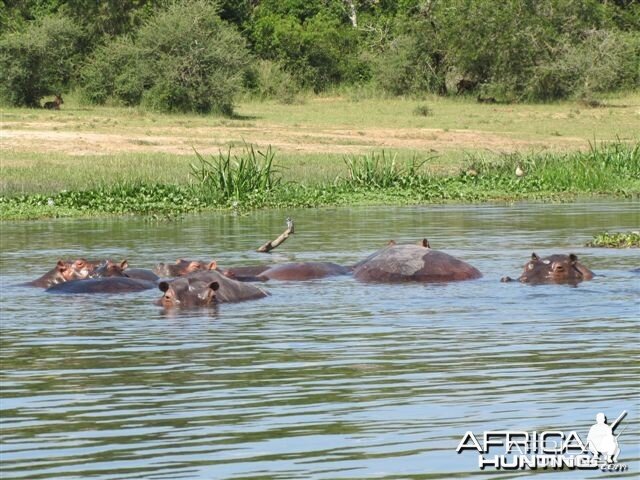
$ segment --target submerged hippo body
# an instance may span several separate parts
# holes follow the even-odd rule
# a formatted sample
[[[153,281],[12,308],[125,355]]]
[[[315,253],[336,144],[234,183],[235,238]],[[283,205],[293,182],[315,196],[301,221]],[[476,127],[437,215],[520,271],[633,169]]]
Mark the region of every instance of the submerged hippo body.
[[[363,261],[356,264],[353,271],[355,278],[361,281],[372,282],[393,283],[414,281],[419,282],[444,282],[476,279],[482,277],[481,273],[474,267],[465,262],[443,252],[431,249],[425,240],[421,245],[397,245],[393,243],[381,250],[371,255]]]
[[[100,261],[89,261],[81,258],[73,261],[67,260],[59,260],[55,267],[37,279],[27,283],[24,285],[44,288],[48,288],[54,285],[71,281],[89,278],[92,274]]]
[[[263,272],[260,277],[270,280],[299,281],[315,279],[348,274],[351,271],[347,268],[331,262],[302,262],[298,263],[288,263],[274,266]]]
[[[207,306],[219,303],[236,302],[267,297],[268,293],[254,285],[233,280],[214,270],[193,273],[170,281],[161,281],[157,287],[164,293],[155,303],[166,308]]]
[[[228,268],[223,271],[223,274],[228,277],[240,281],[263,281],[264,279],[258,277],[263,273],[272,267],[268,265],[258,265],[256,266],[250,266],[234,267]]]
[[[216,268],[215,262],[208,263],[203,261],[193,260],[177,259],[174,264],[166,263],[160,263],[155,266],[152,273],[164,278],[173,278],[187,275],[194,272],[207,270]]]
[[[106,277],[104,278],[93,278],[82,280],[76,280],[55,285],[45,291],[49,293],[72,294],[115,293],[120,293],[137,292],[157,287],[156,282],[153,282],[125,277]]]
[[[240,273],[238,269],[229,269],[224,272],[225,275],[238,280],[245,281],[265,281],[269,280],[292,281],[302,281],[323,278],[330,276],[344,275],[350,273],[350,269],[331,262],[300,262],[296,263],[288,263],[265,267],[258,266],[254,267],[239,267],[243,269]]]
[[[517,280],[523,283],[533,284],[554,283],[559,283],[576,284],[586,280],[592,280],[595,274],[589,269],[578,261],[577,255],[571,254],[567,255],[557,254],[542,258],[533,252],[531,258],[525,265],[522,274]],[[515,281],[509,277],[505,277],[501,280],[504,282]]]

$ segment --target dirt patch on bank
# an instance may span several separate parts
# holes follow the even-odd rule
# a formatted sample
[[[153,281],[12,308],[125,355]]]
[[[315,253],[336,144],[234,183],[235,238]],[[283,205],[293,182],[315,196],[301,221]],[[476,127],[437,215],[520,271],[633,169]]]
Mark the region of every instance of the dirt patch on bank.
[[[506,133],[469,130],[363,128],[357,129],[286,127],[274,125],[265,125],[246,127],[167,127],[131,129],[125,133],[101,132],[69,129],[67,125],[52,122],[16,123],[5,122],[0,125],[0,150],[21,152],[60,153],[75,155],[95,155],[133,152],[138,153],[165,153],[191,155],[194,148],[202,153],[216,153],[220,150],[239,147],[246,142],[263,148],[270,145],[280,152],[293,153],[325,153],[344,154],[365,152],[374,149],[406,149],[419,151],[436,152],[451,150],[484,150],[500,153],[508,153],[520,150],[573,149],[584,148],[584,140],[576,137],[554,137],[532,140],[517,139]]]

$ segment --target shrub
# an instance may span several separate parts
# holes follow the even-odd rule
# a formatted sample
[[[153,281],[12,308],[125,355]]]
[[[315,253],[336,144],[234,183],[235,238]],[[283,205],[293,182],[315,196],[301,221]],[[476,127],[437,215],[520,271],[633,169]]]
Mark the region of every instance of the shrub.
[[[637,61],[640,56],[640,39],[637,35],[616,31],[597,30],[585,33],[585,40],[578,44],[571,44],[566,40],[557,46],[557,53],[554,58],[535,67],[528,83],[525,93],[529,98],[544,100],[562,98],[577,95],[588,98],[594,93],[614,90],[622,88],[635,88],[640,82],[640,68]]]
[[[426,117],[432,115],[432,111],[430,107],[426,104],[422,104],[415,107],[413,111],[413,114],[417,116],[422,116]]]
[[[68,86],[78,61],[79,44],[83,35],[82,29],[69,19],[61,16],[48,16],[39,21],[30,22],[24,30],[7,34],[0,39],[0,97],[3,102],[16,106],[40,107],[40,99],[45,95],[60,93]]]
[[[124,103],[132,105],[140,103],[155,110],[208,113],[213,110],[226,114],[232,114],[234,97],[241,87],[243,70],[247,67],[249,59],[244,40],[234,28],[221,20],[218,15],[218,6],[202,0],[193,0],[182,3],[171,4],[166,10],[158,12],[141,28],[134,39],[118,38],[98,50],[83,70],[84,98],[97,103],[103,103],[109,95]]]
[[[104,104],[110,97],[114,97],[126,105],[136,105],[140,103],[145,83],[148,83],[138,68],[139,63],[138,59],[140,52],[129,37],[121,37],[113,40],[108,44],[98,47],[83,68],[81,73],[82,93],[83,98],[90,103],[97,104]]]
[[[278,62],[267,60],[259,60],[250,72],[250,77],[248,88],[254,95],[261,99],[276,99],[282,103],[289,104],[295,102],[296,94],[300,92],[300,87],[297,81],[291,74],[284,70]]]
[[[256,53],[264,59],[275,60],[304,87],[318,92],[338,83],[354,83],[369,78],[368,68],[358,55],[358,32],[330,12],[321,10],[303,21],[291,14],[284,14],[276,12],[259,10],[250,32]]]
[[[368,49],[364,54],[372,66],[372,77],[378,88],[387,93],[395,95],[418,94],[428,92],[441,94],[446,93],[445,79],[446,67],[438,33],[433,24],[421,17],[399,17],[395,22],[370,27],[364,39]]]

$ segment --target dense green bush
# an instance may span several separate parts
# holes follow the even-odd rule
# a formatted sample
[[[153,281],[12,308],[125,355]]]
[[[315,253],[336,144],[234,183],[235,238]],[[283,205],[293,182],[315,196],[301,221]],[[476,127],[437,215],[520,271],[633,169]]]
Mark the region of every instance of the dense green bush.
[[[634,88],[640,84],[640,36],[625,32],[602,30],[586,32],[584,41],[575,45],[566,41],[558,45],[555,57],[534,67],[525,89],[525,94],[529,99],[540,100],[563,98],[573,95],[577,95],[589,98],[594,93],[610,91],[622,88]]]
[[[257,12],[250,31],[251,38],[256,54],[262,58],[276,61],[304,87],[312,89],[317,92],[340,83],[352,83],[369,78],[368,66],[360,60],[358,48],[358,31],[330,10],[308,11],[303,8],[293,9],[291,13],[281,13],[281,8],[268,9],[264,4]],[[310,2],[310,9],[314,2]]]
[[[104,104],[110,97],[114,97],[125,105],[137,105],[141,100],[145,84],[151,83],[145,79],[142,71],[138,69],[140,52],[129,37],[118,37],[106,45],[98,47],[81,70],[82,97],[90,103]]]
[[[522,2],[518,0],[492,1],[453,0],[438,9],[440,25],[447,51],[449,66],[460,72],[463,77],[476,81],[485,92],[519,99],[546,100],[617,89],[622,87],[633,88],[638,86],[638,65],[640,36],[637,31],[624,32],[616,29],[614,25],[616,6],[607,7],[594,0],[571,2],[552,0],[537,2]]]
[[[169,111],[231,111],[235,94],[244,86],[260,97],[292,101],[298,88],[319,92],[339,86],[364,86],[372,92],[395,95],[419,95],[425,92],[456,93],[459,80],[469,81],[467,91],[501,99],[534,101],[591,95],[610,90],[639,87],[640,2],[629,0],[536,0],[399,0],[180,0],[84,1],[42,0],[26,2],[0,2],[0,94],[6,103],[37,106],[41,96],[74,87],[80,61],[84,64],[81,83],[87,101],[101,104],[111,97],[119,103]],[[248,49],[262,63],[248,70]]]
[[[216,111],[227,114],[232,113],[233,101],[242,84],[242,75],[248,64],[249,58],[244,40],[236,30],[218,17],[218,6],[202,0],[172,4],[168,9],[159,12],[140,28],[135,37],[117,38],[97,50],[82,72],[84,97],[93,102],[102,103],[111,96],[127,105],[142,104],[149,108],[164,111],[193,111],[203,113]]]
[[[300,92],[301,88],[296,78],[284,69],[278,62],[267,60],[259,60],[247,71],[246,82],[246,86],[252,95],[262,100],[271,99],[275,99],[282,103],[287,104],[296,102],[296,95]]]
[[[79,44],[83,34],[82,30],[69,19],[57,16],[47,16],[36,22],[31,22],[25,30],[6,34],[0,38],[0,97],[4,103],[17,106],[40,107],[40,101],[43,96],[62,92],[69,84],[80,58]]]

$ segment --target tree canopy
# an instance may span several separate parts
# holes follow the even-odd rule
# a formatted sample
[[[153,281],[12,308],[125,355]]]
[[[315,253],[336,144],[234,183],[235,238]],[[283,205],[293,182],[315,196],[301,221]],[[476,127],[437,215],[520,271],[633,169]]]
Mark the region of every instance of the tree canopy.
[[[155,109],[205,112],[213,110],[229,113],[239,90],[290,98],[293,89],[307,89],[317,92],[345,85],[366,86],[384,95],[451,94],[471,92],[516,101],[543,101],[627,88],[637,88],[640,82],[640,2],[629,0],[400,0],[133,0],[129,2],[76,0],[29,0],[0,2],[0,97],[9,104],[36,106],[43,95],[75,88],[81,89],[89,102],[114,101],[129,105],[142,104]]]

